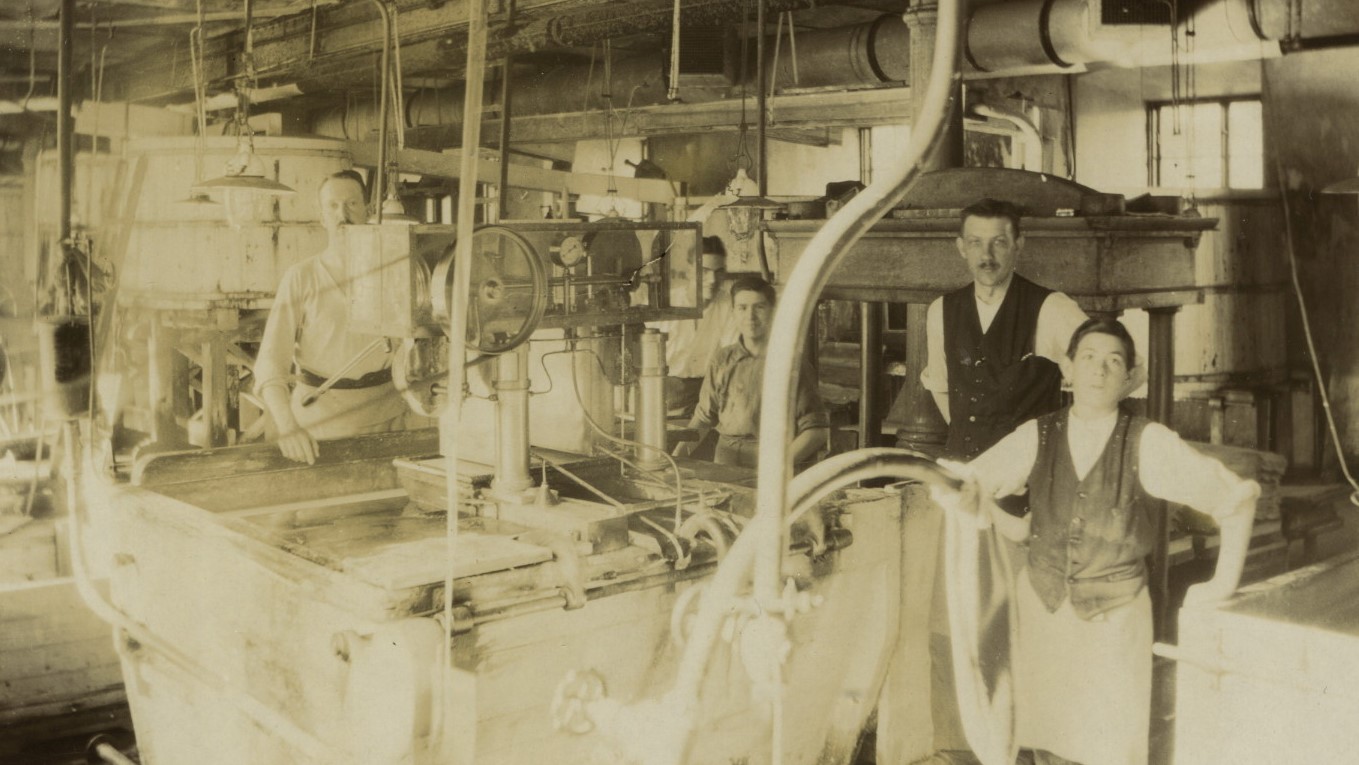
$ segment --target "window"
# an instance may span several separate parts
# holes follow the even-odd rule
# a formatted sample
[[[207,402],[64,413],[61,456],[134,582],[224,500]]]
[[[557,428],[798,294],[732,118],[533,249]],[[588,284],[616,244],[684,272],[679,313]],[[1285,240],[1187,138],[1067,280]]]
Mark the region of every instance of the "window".
[[[1261,102],[1258,98],[1199,101],[1179,104],[1157,103],[1149,105],[1148,118],[1149,128],[1150,184],[1158,187],[1207,189],[1261,189],[1264,185],[1263,125]]]

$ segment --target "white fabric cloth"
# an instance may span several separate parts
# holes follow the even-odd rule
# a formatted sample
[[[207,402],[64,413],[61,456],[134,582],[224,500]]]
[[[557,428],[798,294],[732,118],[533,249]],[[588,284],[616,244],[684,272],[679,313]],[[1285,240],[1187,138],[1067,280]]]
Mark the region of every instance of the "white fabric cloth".
[[[1021,747],[1044,750],[1083,765],[1147,765],[1152,671],[1151,649],[1153,628],[1150,597],[1145,587],[1131,602],[1101,614],[1096,620],[1081,620],[1067,599],[1055,613],[1049,613],[1029,581],[1027,568],[1021,571],[1017,585],[1018,639],[1014,654],[1016,701],[1016,739]]]
[[[1075,301],[1064,293],[1053,292],[1045,300],[1039,312],[1036,329],[1035,354],[1055,362],[1065,355],[1072,334],[1088,317]],[[927,365],[920,375],[921,384],[932,393],[948,394],[948,374],[945,356],[945,342],[943,320],[943,298],[938,298],[929,305],[926,317]],[[990,304],[974,297],[983,333],[989,329],[1008,291],[1008,285],[1005,292],[999,295]]]
[[[256,393],[261,395],[267,387],[290,384],[294,359],[302,367],[326,379],[340,370],[378,337],[349,332],[348,298],[336,279],[317,256],[293,265],[282,277],[264,330],[254,370]],[[335,438],[390,429],[391,422],[404,412],[405,405],[391,384],[351,390],[331,389],[308,408],[300,405],[303,398],[315,389],[300,382],[291,390],[292,411],[299,424],[317,438]],[[384,347],[369,353],[344,376],[354,378],[383,369],[389,362]]]

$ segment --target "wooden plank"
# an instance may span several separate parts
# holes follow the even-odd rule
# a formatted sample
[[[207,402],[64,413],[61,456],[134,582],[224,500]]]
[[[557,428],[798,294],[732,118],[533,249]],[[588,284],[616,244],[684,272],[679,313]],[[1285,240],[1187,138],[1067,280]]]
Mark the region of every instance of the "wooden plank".
[[[676,196],[670,181],[566,172],[511,162],[508,172],[510,187],[560,193],[603,195],[613,190],[622,197],[647,203],[670,204]],[[444,178],[458,178],[461,173],[462,150],[456,149],[439,152],[403,147],[397,151],[394,159],[402,171]],[[479,183],[500,184],[499,153],[483,149],[480,154],[477,173]],[[349,148],[356,164],[375,165],[377,161],[377,145],[371,142],[349,142]]]
[[[363,435],[342,439],[321,441],[320,455],[313,467],[282,457],[276,444],[258,444],[220,449],[211,449],[153,454],[139,458],[132,468],[132,483],[138,486],[159,486],[239,476],[252,473],[287,473],[360,461],[435,453],[438,449],[438,434],[436,428]]]
[[[447,542],[442,536],[385,547],[370,554],[346,558],[342,562],[342,570],[364,581],[389,590],[398,590],[443,581],[446,574]],[[546,548],[522,542],[503,536],[463,532],[458,535],[452,556],[454,576],[459,578],[551,561],[554,554]]]

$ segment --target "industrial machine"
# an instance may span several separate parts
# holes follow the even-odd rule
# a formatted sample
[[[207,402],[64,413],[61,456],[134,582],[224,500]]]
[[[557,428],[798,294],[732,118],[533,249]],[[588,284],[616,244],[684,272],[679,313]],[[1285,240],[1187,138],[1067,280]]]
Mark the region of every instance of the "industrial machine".
[[[286,462],[271,445],[141,455],[127,483],[90,489],[99,546],[85,554],[109,575],[110,595],[101,613],[114,624],[143,762],[366,763],[782,760],[781,746],[801,760],[847,761],[874,704],[894,642],[900,577],[902,503],[898,493],[872,489],[825,503],[835,482],[818,472],[797,495],[798,516],[776,614],[750,598],[737,575],[714,576],[722,560],[753,554],[746,528],[756,505],[751,472],[669,456],[663,397],[665,336],[645,322],[698,317],[702,306],[697,265],[701,231],[695,223],[545,222],[487,226],[473,232],[470,288],[462,295],[452,287],[454,230],[450,226],[387,224],[346,227],[352,324],[394,348],[394,376],[413,411],[445,418],[452,400],[462,404],[457,431],[415,430],[325,442],[315,466]],[[465,358],[451,359],[446,327],[455,310],[466,310]],[[449,395],[448,370],[457,362],[467,371],[462,395]]]

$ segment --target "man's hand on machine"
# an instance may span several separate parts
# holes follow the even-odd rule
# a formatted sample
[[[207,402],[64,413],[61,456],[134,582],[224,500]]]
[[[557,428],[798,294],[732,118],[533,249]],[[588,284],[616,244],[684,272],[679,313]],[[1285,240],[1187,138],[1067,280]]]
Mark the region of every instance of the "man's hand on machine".
[[[280,434],[278,442],[281,453],[288,459],[299,462],[304,462],[311,466],[319,454],[319,448],[317,443],[310,433],[300,426],[294,425],[291,429]]]

